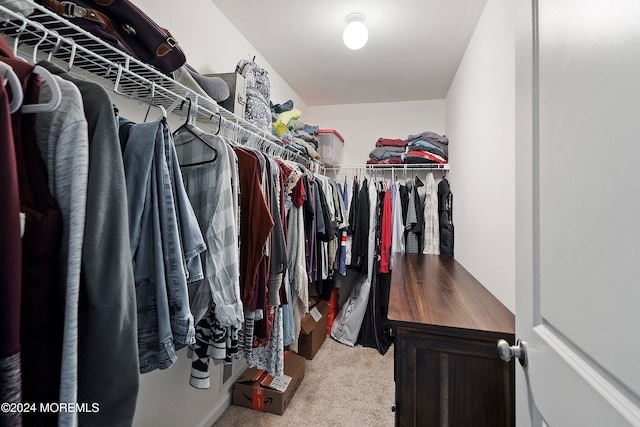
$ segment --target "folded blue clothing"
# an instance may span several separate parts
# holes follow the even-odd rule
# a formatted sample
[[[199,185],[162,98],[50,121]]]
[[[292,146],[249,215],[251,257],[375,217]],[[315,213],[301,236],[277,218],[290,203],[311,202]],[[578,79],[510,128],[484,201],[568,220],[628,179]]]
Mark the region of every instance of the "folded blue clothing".
[[[392,157],[398,157],[402,155],[406,151],[405,147],[382,146],[384,147],[378,147],[374,149],[369,153],[369,157],[377,160],[381,160]]]
[[[305,124],[303,130],[311,135],[317,135],[319,130],[319,126],[309,125]]]
[[[438,155],[447,159],[448,157],[448,147],[445,145],[422,140],[420,140],[411,142],[408,146],[408,150],[427,151]]]
[[[295,130],[294,132],[296,136],[297,136],[305,140],[306,141],[317,141],[317,136],[309,134],[309,133],[303,130]]]
[[[273,104],[270,100],[270,105],[272,113],[279,114],[283,112],[289,111],[293,109],[294,105],[293,100],[289,100],[281,104]]]

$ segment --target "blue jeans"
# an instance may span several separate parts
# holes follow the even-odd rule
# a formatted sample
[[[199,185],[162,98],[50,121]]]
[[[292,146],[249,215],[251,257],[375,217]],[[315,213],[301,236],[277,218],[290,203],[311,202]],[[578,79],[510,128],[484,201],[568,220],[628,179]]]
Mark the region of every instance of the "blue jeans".
[[[158,368],[163,369],[170,367],[177,359],[176,349],[195,343],[195,331],[188,298],[187,279],[196,280],[202,276],[199,255],[205,248],[200,230],[188,200],[178,172],[177,160],[168,127],[164,121],[136,124],[120,117],[120,139],[124,149],[123,153],[129,210],[130,239],[136,289],[140,370],[142,374]]]

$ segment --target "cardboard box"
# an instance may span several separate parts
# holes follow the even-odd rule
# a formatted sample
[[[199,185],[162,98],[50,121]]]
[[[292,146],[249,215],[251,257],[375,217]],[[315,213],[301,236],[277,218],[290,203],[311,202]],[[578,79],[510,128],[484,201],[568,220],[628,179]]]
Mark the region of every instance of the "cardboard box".
[[[284,375],[277,377],[270,376],[266,371],[248,367],[234,385],[232,404],[262,411],[283,415],[304,376],[306,359],[292,352],[286,352],[284,362]]]
[[[313,306],[309,313],[306,313],[301,322],[301,330],[298,345],[298,353],[307,359],[312,360],[326,339],[327,326],[327,322],[329,307],[324,300],[320,300],[315,306]]]

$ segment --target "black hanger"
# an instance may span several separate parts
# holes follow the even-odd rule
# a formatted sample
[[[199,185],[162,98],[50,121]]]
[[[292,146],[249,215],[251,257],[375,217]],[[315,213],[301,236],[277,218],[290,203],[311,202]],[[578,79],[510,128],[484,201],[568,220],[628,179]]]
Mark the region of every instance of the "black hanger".
[[[218,156],[217,149],[211,145],[197,133],[192,129],[195,127],[191,122],[191,112],[192,102],[190,98],[187,99],[189,103],[186,121],[174,131],[174,135],[181,130],[185,130],[194,136],[203,143],[215,153],[213,159],[208,160],[204,161],[186,164],[180,164],[181,167],[186,167],[195,166],[212,163],[216,161]]]

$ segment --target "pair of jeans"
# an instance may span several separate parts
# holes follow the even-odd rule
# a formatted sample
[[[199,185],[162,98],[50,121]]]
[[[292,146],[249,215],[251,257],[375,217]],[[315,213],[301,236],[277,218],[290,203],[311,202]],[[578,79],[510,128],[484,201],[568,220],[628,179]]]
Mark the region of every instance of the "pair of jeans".
[[[189,306],[187,281],[203,279],[199,255],[206,248],[196,219],[184,189],[170,132],[165,121],[137,124],[120,117],[120,138],[123,148],[129,212],[130,239],[135,281],[138,322],[138,342],[141,373],[170,367],[177,359],[176,350],[195,342],[195,332],[193,318]]]

